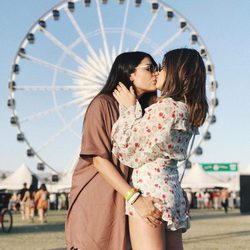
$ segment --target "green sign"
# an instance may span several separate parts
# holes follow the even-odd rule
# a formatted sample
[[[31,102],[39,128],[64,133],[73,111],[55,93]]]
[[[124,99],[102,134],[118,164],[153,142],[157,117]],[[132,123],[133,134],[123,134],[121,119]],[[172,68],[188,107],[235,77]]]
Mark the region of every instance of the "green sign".
[[[238,172],[238,163],[209,163],[203,164],[204,163],[200,164],[206,172]]]

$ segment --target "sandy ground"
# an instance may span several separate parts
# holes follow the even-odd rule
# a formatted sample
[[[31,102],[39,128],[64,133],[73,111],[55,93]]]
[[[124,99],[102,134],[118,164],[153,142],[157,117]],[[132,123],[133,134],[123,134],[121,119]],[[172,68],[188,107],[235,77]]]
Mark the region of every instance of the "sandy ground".
[[[241,215],[238,210],[229,210],[229,214],[225,215],[223,211],[195,210],[191,210],[192,220],[192,226],[190,230],[183,235],[184,246],[184,250],[250,250],[250,215]],[[39,224],[37,216],[35,219],[35,223],[31,223],[21,220],[20,214],[14,214],[14,226],[11,233],[7,234],[0,232],[0,250],[22,250],[26,249],[37,250],[65,250],[64,241],[64,220],[66,212],[64,211],[49,211],[48,216],[48,223],[43,225]]]

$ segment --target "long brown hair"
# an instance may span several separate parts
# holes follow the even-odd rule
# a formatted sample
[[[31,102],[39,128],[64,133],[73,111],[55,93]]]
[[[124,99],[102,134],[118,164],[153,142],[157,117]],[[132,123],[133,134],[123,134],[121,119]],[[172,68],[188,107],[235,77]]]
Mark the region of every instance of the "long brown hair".
[[[162,96],[166,97],[170,97],[177,101],[183,101],[189,106],[190,112],[189,122],[193,127],[197,127],[201,126],[204,122],[208,111],[208,105],[206,97],[206,71],[205,66],[203,60],[200,55],[197,51],[193,49],[182,48],[170,51],[164,55],[163,62],[163,67],[165,67],[166,73],[166,77],[163,89],[162,90]]]

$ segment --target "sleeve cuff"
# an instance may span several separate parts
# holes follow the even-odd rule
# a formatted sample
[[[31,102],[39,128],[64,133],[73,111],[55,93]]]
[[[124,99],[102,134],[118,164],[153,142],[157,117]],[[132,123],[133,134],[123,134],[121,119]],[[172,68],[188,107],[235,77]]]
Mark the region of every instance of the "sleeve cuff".
[[[132,118],[134,120],[138,119],[142,117],[142,109],[140,104],[138,100],[137,100],[135,105],[132,106],[128,108],[122,107],[124,106],[119,105],[120,117],[122,117],[122,118],[127,120],[128,118]]]

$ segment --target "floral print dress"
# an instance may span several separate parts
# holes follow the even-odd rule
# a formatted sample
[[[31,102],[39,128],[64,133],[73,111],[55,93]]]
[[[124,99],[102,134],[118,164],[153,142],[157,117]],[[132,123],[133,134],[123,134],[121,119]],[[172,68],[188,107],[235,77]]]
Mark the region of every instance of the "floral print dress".
[[[163,211],[162,219],[167,222],[167,228],[170,230],[177,230],[181,228],[184,232],[189,226],[188,217],[186,213],[186,202],[179,182],[179,178],[177,166],[177,161],[183,161],[186,157],[188,145],[193,133],[193,130],[188,121],[189,114],[188,107],[185,103],[175,101],[171,98],[164,98],[145,109],[145,113],[142,117],[142,110],[138,101],[136,105],[126,109],[120,107],[120,117],[113,126],[112,131],[112,139],[113,147],[112,152],[121,162],[130,167],[134,168],[131,180],[133,186],[141,191],[143,196],[149,196],[159,198],[163,201],[163,205],[155,204],[159,209]],[[133,207],[127,203],[126,206],[126,214],[133,216],[138,216]]]

